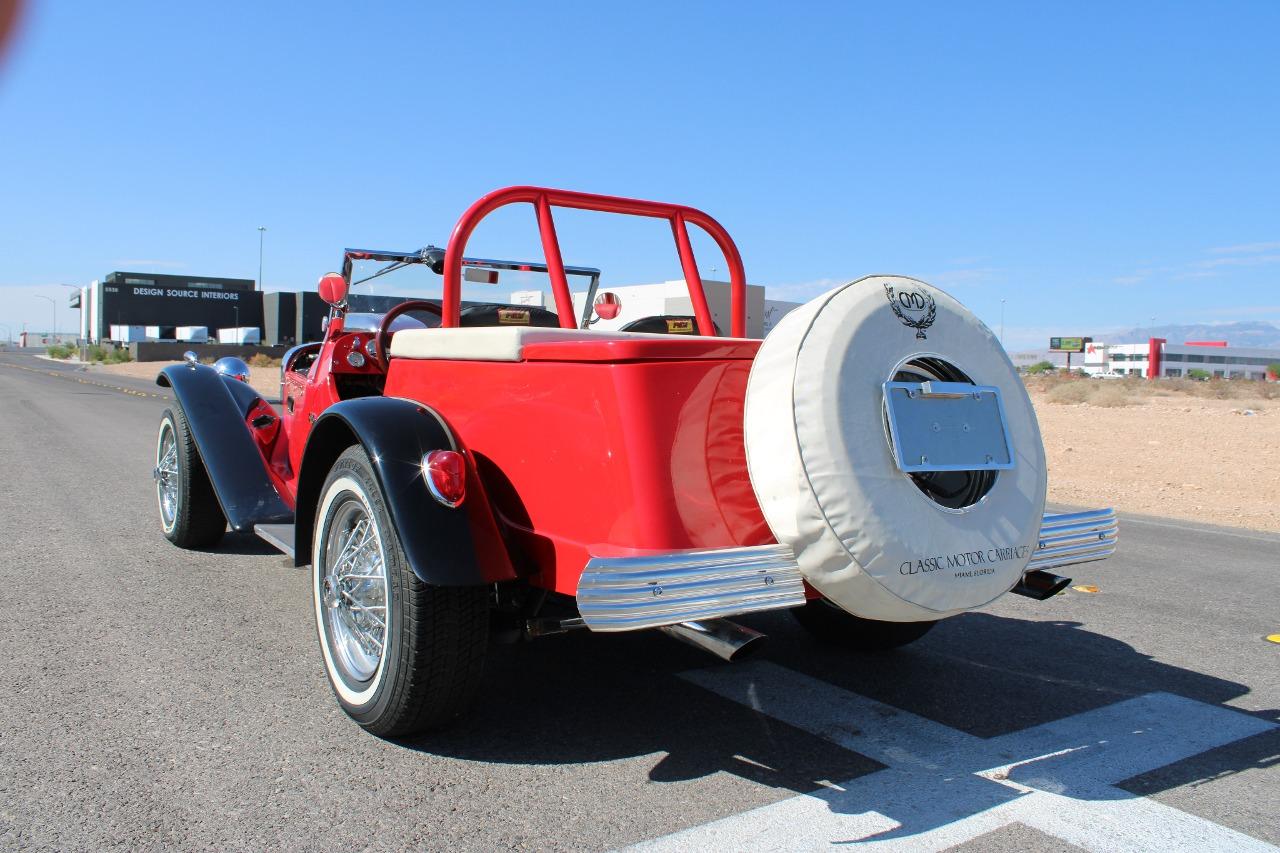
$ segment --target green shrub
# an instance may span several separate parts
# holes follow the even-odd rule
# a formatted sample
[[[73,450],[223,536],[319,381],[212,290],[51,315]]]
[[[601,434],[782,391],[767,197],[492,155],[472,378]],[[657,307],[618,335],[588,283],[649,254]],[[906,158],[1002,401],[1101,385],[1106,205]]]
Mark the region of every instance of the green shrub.
[[[1026,368],[1026,372],[1032,374],[1040,374],[1053,371],[1056,369],[1052,362],[1046,360],[1035,363]]]
[[[106,360],[108,356],[108,352],[106,348],[99,344],[95,344],[87,347],[86,360],[93,362],[101,362]]]
[[[130,352],[128,348],[119,348],[113,350],[108,356],[107,360],[111,363],[126,363],[132,360]]]
[[[68,359],[74,357],[78,352],[78,348],[72,344],[56,344],[48,347],[46,353],[49,357],[59,359]]]
[[[1194,368],[1187,371],[1187,377],[1199,381],[1207,381],[1211,378],[1211,374],[1207,370],[1196,368]]]

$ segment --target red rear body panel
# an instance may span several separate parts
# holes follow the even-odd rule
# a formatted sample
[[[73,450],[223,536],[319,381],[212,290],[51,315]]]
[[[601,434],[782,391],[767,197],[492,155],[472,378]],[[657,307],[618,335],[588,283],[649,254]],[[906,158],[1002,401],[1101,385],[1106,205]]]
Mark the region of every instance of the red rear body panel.
[[[668,340],[603,341],[529,344],[521,362],[392,359],[385,394],[420,401],[444,415],[473,455],[498,518],[508,529],[518,567],[540,586],[572,595],[589,556],[772,543],[747,476],[742,426],[746,381],[759,341],[676,338]]]

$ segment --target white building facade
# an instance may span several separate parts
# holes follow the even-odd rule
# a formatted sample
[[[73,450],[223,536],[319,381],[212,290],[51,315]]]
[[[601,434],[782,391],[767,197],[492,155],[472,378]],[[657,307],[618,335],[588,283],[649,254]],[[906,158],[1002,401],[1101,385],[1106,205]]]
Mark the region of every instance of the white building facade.
[[[1146,344],[1110,344],[1095,342],[1086,345],[1083,370],[1091,375],[1106,373],[1141,376],[1145,378],[1186,378],[1192,370],[1203,370],[1212,378],[1266,380],[1269,366],[1280,362],[1280,348],[1232,347],[1225,341],[1170,343],[1161,338],[1151,338]]]
[[[653,284],[614,286],[602,286],[600,290],[615,293],[621,302],[621,312],[611,320],[599,319],[590,328],[601,330],[618,330],[635,321],[650,317],[690,317],[694,313],[686,282],[682,278]],[[801,304],[766,299],[764,286],[746,285],[747,318],[746,338],[763,338],[781,317]],[[723,334],[729,334],[731,326],[731,286],[729,282],[704,279],[703,284],[712,319]],[[538,290],[512,293],[512,301],[521,304],[544,305],[545,295]],[[573,297],[576,317],[582,316],[586,298],[586,292],[574,292]]]

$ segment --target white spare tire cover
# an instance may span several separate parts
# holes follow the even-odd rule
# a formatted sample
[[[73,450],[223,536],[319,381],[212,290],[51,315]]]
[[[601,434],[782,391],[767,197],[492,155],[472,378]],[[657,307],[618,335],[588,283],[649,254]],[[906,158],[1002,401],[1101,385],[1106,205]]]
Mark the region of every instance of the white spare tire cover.
[[[744,432],[750,479],[765,518],[778,541],[793,548],[805,579],[830,601],[858,617],[898,622],[933,620],[985,605],[1017,583],[1036,545],[1045,502],[1046,463],[1038,424],[1024,386],[1000,344],[987,328],[952,297],[918,280],[895,276],[871,276],[834,289],[786,315],[764,341],[753,364],[746,395]],[[886,430],[882,387],[908,359],[937,357],[957,367],[976,384],[998,386],[1003,400],[1015,466],[999,472],[989,492],[979,502],[960,510],[944,508],[927,495],[895,463]]]

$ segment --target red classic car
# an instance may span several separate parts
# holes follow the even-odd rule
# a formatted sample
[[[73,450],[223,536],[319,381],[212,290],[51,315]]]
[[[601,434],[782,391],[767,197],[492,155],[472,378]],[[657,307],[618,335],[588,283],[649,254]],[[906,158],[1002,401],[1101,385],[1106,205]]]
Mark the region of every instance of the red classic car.
[[[491,634],[528,638],[570,630],[625,631],[657,628],[730,659],[761,636],[725,617],[786,608],[822,640],[856,649],[883,649],[914,641],[940,619],[982,606],[1009,591],[1043,600],[1070,582],[1050,570],[1112,554],[1117,523],[1111,510],[1045,516],[1046,463],[1035,415],[1015,369],[990,331],[949,295],[914,279],[879,274],[838,287],[790,313],[763,341],[747,338],[746,276],[735,243],[714,219],[691,207],[533,187],[514,187],[487,194],[462,215],[446,248],[403,252],[346,250],[341,271],[321,277],[318,292],[331,307],[323,341],[294,347],[283,360],[279,411],[243,381],[248,370],[237,360],[167,367],[157,379],[176,396],[160,424],[154,477],[164,534],[181,548],[210,548],[230,529],[255,532],[312,570],[316,623],[327,676],[343,709],[370,733],[394,737],[441,725],[461,714],[476,687]],[[643,326],[688,334],[592,330],[595,319],[617,315],[619,300],[599,290],[600,271],[562,262],[552,211],[559,206],[668,220],[694,309],[687,321]],[[403,302],[380,316],[348,312],[354,265],[365,260],[386,263],[376,274],[415,264],[443,277],[442,298]],[[511,203],[533,205],[545,255],[543,263],[467,258],[467,241],[481,218]],[[546,273],[556,308],[461,302],[462,281],[494,280],[502,269]],[[689,225],[704,229],[723,252],[732,281],[727,336],[717,334],[689,238]],[[568,276],[586,281],[585,299],[576,311]]]

